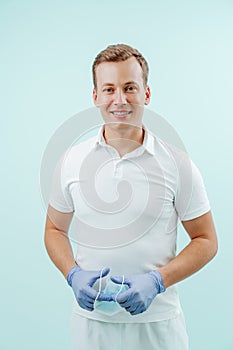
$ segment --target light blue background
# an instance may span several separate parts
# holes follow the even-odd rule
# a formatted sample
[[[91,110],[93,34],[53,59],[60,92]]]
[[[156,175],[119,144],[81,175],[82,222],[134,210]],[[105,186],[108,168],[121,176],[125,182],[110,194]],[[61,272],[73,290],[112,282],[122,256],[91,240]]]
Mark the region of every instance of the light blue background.
[[[233,149],[232,145],[233,109],[232,105],[233,57],[232,41],[233,35],[233,1],[165,1],[120,1],[116,2],[102,1],[1,1],[0,3],[1,92],[1,240],[1,325],[0,348],[5,350],[22,349],[26,350],[53,349],[59,350],[70,349],[69,320],[73,297],[72,290],[67,286],[63,277],[50,260],[44,248],[43,238],[45,211],[40,195],[39,175],[41,159],[47,143],[54,132],[67,118],[82,110],[92,107],[92,97],[91,64],[97,53],[109,44],[124,42],[138,48],[146,57],[150,66],[149,84],[152,91],[152,99],[149,107],[166,118],[181,136],[191,156],[202,172],[210,199],[219,239],[219,252],[216,258],[201,271],[179,284],[180,293],[190,339],[190,350],[233,350],[232,318],[233,309],[232,294],[233,281],[232,276],[232,182],[233,174],[232,155]],[[179,248],[188,242],[184,231],[180,229]]]

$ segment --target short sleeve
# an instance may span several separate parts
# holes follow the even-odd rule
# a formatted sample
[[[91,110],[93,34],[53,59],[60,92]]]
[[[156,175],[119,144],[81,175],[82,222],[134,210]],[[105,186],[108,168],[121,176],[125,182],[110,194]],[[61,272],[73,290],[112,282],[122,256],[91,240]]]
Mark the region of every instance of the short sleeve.
[[[210,205],[202,176],[199,170],[192,160],[187,156],[186,156],[180,164],[178,175],[178,184],[176,193],[175,204],[176,210],[181,221],[190,220],[198,217],[206,213],[210,210]]]
[[[53,174],[52,181],[51,189],[49,199],[49,203],[52,207],[61,212],[66,212],[64,213],[72,212],[74,211],[74,207],[72,198],[69,189],[69,183],[66,173],[67,175],[66,162],[66,151],[60,158],[57,163]]]

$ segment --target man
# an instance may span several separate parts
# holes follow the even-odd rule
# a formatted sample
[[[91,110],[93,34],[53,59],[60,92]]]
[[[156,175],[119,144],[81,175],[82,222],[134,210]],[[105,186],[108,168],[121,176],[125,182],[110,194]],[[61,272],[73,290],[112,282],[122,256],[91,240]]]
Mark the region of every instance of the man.
[[[142,122],[143,108],[150,100],[150,89],[147,84],[148,74],[148,65],[141,53],[127,45],[119,44],[110,46],[98,54],[93,64],[93,101],[100,110],[104,123],[97,135],[73,147],[63,155],[55,171],[49,205],[45,231],[45,241],[47,252],[54,263],[63,274],[72,288],[76,299],[71,322],[73,342],[73,349],[81,350],[92,349],[132,349],[188,350],[188,342],[183,315],[176,288],[176,284],[199,270],[213,258],[217,251],[217,238],[208,200],[200,173],[185,153],[164,142],[152,134]],[[190,237],[190,242],[176,257],[176,238],[178,217]],[[74,258],[68,235],[71,218],[75,218],[78,244],[76,258]],[[119,198],[114,201],[117,187]],[[93,185],[94,177],[99,195]],[[96,165],[100,170],[93,172]]]

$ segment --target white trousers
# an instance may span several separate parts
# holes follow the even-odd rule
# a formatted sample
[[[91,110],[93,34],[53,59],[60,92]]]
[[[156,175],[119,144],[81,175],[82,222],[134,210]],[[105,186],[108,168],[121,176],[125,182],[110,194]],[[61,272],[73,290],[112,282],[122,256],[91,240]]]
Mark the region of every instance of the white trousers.
[[[182,313],[175,318],[169,320],[145,323],[116,323],[104,322],[83,317],[75,313],[72,313],[71,322],[72,350],[121,350],[125,349],[130,350],[188,350],[188,340],[183,313]]]

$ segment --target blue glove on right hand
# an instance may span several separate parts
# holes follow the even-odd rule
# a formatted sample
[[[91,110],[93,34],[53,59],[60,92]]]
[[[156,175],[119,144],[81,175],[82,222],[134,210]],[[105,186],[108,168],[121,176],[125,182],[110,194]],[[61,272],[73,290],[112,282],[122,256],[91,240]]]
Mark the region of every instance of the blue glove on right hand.
[[[137,274],[126,276],[125,279],[124,284],[128,285],[129,289],[122,293],[117,296],[117,302],[128,312],[132,315],[136,315],[146,311],[152,302],[156,295],[161,293],[166,290],[164,286],[163,281],[161,274],[158,270],[153,270],[143,274]],[[122,276],[111,276],[111,280],[115,283],[122,284]]]
[[[84,309],[90,311],[94,311],[94,303],[98,294],[98,292],[92,287],[98,278],[99,280],[100,276],[104,277],[109,274],[110,269],[108,268],[98,271],[91,271],[83,270],[78,266],[74,266],[69,272],[67,279],[68,284],[72,287],[76,299],[79,305]],[[100,291],[98,298],[99,301],[113,301],[112,296],[107,295]],[[102,270],[102,275],[101,273]]]

